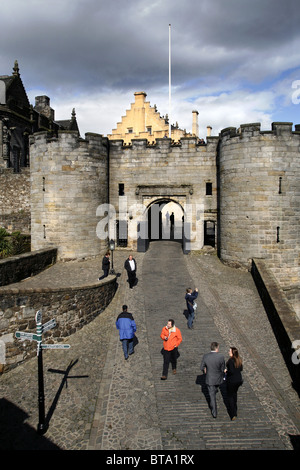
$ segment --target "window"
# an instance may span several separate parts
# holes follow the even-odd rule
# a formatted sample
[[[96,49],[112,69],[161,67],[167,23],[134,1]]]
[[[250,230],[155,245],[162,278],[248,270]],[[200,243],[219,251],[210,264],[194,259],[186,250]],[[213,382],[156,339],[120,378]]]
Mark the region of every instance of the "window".
[[[124,194],[124,183],[119,183],[119,196],[124,196],[125,192]]]
[[[148,128],[147,126],[147,131],[151,136],[152,134],[152,127],[150,126]]]
[[[129,134],[133,133],[133,128],[129,128],[127,129],[128,133],[131,133]]]
[[[117,242],[117,246],[123,247],[127,247],[128,232],[127,221],[125,220],[117,220],[116,225]]]
[[[212,184],[211,182],[207,182],[206,185],[206,195],[212,195]]]
[[[281,194],[282,194],[282,178],[280,175],[279,180],[279,188],[278,193]]]

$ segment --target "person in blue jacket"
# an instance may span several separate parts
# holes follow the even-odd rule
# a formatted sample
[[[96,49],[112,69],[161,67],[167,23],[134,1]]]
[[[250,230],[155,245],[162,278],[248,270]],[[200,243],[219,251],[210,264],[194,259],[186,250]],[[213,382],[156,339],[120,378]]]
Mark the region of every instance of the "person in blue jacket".
[[[195,313],[195,300],[198,296],[198,291],[197,287],[193,292],[191,288],[187,288],[185,297],[188,313],[188,318],[187,325],[189,329],[193,329],[193,324]]]
[[[122,345],[125,358],[126,361],[129,356],[134,353],[134,338],[137,328],[132,314],[127,311],[128,308],[127,305],[123,305],[122,309],[122,313],[119,314],[116,321],[116,326],[119,331],[120,341],[122,341]]]

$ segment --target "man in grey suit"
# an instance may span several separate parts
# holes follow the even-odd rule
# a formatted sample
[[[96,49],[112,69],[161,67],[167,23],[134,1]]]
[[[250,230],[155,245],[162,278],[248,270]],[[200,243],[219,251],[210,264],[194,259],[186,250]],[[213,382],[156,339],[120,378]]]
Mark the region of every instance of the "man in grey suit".
[[[211,342],[211,349],[210,353],[205,354],[202,360],[200,368],[206,375],[206,380],[205,380],[208,390],[210,398],[210,403],[212,416],[216,419],[217,415],[216,394],[219,387],[223,382],[225,366],[225,360],[223,355],[219,351],[219,344],[216,342]]]

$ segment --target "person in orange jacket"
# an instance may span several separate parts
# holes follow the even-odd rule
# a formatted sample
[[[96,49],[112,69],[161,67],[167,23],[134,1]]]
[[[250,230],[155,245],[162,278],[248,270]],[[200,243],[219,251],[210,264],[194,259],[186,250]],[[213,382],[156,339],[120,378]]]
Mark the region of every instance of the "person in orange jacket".
[[[169,364],[171,361],[173,374],[177,374],[176,373],[177,358],[179,357],[179,353],[177,348],[182,341],[182,336],[179,328],[175,326],[174,320],[170,319],[165,327],[163,327],[160,336],[163,341],[163,346],[162,353],[164,358],[163,367],[163,371],[162,375],[161,380],[166,380],[168,374]]]

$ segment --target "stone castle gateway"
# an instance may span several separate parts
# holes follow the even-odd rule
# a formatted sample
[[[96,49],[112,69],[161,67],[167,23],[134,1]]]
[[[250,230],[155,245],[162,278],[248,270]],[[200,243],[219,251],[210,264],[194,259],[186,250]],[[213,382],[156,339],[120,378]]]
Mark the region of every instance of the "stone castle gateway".
[[[104,137],[99,134],[87,133],[84,139],[80,137],[74,111],[71,120],[57,123],[48,98],[38,97],[35,110],[24,112],[29,105],[25,98],[18,69],[15,64],[13,77],[0,77],[0,177],[1,225],[9,229],[18,229],[25,219],[30,232],[33,251],[48,247],[57,247],[60,260],[95,257],[105,251],[108,239],[114,238],[119,246],[126,247],[130,250],[146,250],[149,240],[171,236],[182,240],[184,252],[201,249],[208,244],[215,247],[221,260],[233,266],[249,268],[253,258],[264,259],[298,313],[300,301],[300,176],[300,125],[289,123],[273,123],[271,129],[262,131],[259,123],[242,124],[237,128],[224,128],[218,136],[207,136],[206,142],[200,141],[197,135],[182,134],[178,140],[164,137],[148,138],[133,135],[129,143],[123,139]],[[172,213],[176,215],[172,229],[165,231],[165,218]],[[107,236],[101,237],[104,220],[109,220]]]

